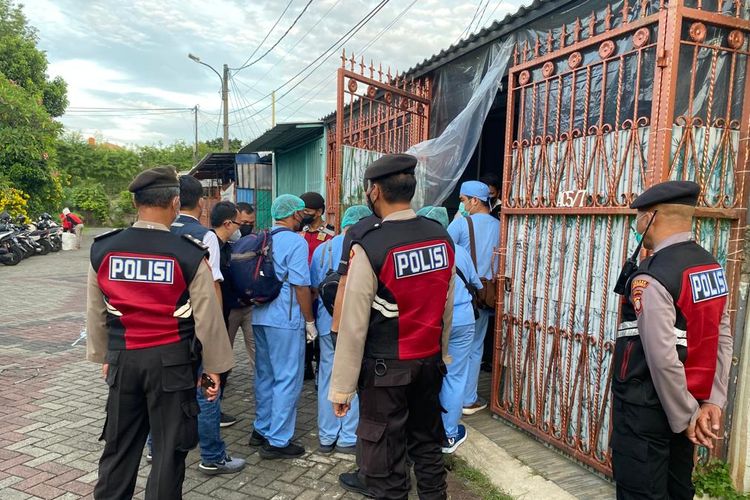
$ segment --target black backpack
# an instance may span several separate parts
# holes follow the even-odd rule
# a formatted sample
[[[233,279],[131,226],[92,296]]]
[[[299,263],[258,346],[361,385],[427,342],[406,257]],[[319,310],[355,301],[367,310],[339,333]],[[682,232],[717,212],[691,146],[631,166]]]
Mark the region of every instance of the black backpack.
[[[324,254],[327,254],[328,269],[325,277],[318,288],[320,299],[321,299],[326,310],[332,317],[334,308],[335,300],[341,275],[333,268],[332,255],[332,239],[323,244],[328,246],[324,250]]]
[[[277,298],[283,286],[284,280],[279,280],[276,276],[273,261],[273,245],[272,235],[284,231],[292,231],[287,228],[276,228],[272,230],[264,230],[257,234],[250,234],[242,237],[233,244],[229,268],[231,279],[240,301],[247,304],[266,304]]]

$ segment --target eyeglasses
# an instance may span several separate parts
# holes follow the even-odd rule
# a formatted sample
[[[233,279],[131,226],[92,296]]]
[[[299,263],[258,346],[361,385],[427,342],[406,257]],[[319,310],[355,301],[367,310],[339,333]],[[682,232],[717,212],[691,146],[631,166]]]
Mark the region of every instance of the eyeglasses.
[[[227,221],[231,223],[239,226],[243,224],[237,222],[233,220],[229,220]]]

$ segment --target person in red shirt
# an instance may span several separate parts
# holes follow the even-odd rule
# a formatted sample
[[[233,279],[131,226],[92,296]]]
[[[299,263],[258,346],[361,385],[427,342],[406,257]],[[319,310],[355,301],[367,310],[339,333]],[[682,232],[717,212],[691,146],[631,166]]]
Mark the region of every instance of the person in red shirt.
[[[84,226],[83,221],[81,217],[71,212],[66,206],[60,215],[60,217],[64,231],[73,232],[76,236],[76,249],[80,249],[82,240],[82,233]]]
[[[326,224],[322,216],[325,210],[325,201],[322,195],[316,192],[308,192],[301,195],[300,197],[305,203],[303,226],[301,234],[305,239],[309,248],[308,263],[310,263],[315,249],[323,243],[331,239],[335,236],[335,229],[331,224]]]

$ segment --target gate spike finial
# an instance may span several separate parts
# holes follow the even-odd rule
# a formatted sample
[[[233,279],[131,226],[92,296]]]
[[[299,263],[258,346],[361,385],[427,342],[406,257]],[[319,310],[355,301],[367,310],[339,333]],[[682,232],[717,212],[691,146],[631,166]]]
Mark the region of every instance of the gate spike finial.
[[[346,55],[345,48],[342,48],[342,56],[341,54],[342,67],[345,68],[346,66]]]
[[[535,57],[539,57],[540,53],[540,39],[541,38],[537,37],[536,38],[534,50],[534,55]]]
[[[596,28],[596,13],[597,12],[593,11],[592,12],[589,19],[589,35],[588,33],[589,38],[595,36]]]
[[[580,36],[582,28],[580,18],[576,18],[573,29],[573,39],[574,43],[576,43],[580,41]]]
[[[648,6],[650,2],[650,0],[641,0],[641,17],[646,17]]]
[[[622,15],[622,24],[624,25],[629,23],[629,13],[630,9],[629,2],[628,0],[624,0],[623,2]]]
[[[560,47],[561,49],[565,47],[566,46],[567,30],[566,26],[567,25],[563,24],[561,29],[560,42]]]
[[[548,30],[547,38],[546,43],[547,52],[548,54],[552,52],[553,50],[553,38],[552,31]]]
[[[382,70],[382,63],[383,62],[379,63],[379,67],[378,71],[379,77],[379,81],[382,82],[383,71]]]
[[[365,71],[366,65],[365,65],[363,56],[361,56],[360,63],[360,74],[364,76],[365,75]]]
[[[390,65],[388,65],[387,70],[386,76],[387,78],[387,82],[385,83],[390,83],[392,79],[391,68],[390,70]]]
[[[518,45],[517,41],[514,45],[513,57],[514,65],[518,65],[519,61],[518,62],[519,51],[518,49]]]
[[[375,70],[373,62],[371,58],[369,69],[370,78],[373,79],[374,77],[374,72]]]
[[[354,52],[351,53],[351,58],[349,59],[350,65],[350,70],[353,71],[354,71],[355,66],[356,62],[356,59],[354,55]]]
[[[610,30],[612,25],[611,22],[613,17],[611,4],[608,4],[605,12],[604,25],[605,31],[609,31]]]
[[[526,62],[528,59],[528,49],[529,47],[528,42],[529,41],[525,40],[523,45],[522,52],[522,62]]]

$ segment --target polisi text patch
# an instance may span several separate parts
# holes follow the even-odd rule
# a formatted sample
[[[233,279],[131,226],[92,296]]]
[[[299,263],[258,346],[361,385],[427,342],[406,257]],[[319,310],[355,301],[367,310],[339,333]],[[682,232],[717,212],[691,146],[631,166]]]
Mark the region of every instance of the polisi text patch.
[[[440,243],[419,248],[396,252],[394,254],[396,277],[398,279],[440,270],[447,268],[449,262],[446,243]]]
[[[150,283],[172,284],[174,276],[174,260],[168,259],[134,257],[111,256],[109,264],[109,279],[115,281],[124,281]]]
[[[723,268],[717,268],[689,274],[692,292],[693,302],[695,303],[723,296],[728,295],[728,288]]]

